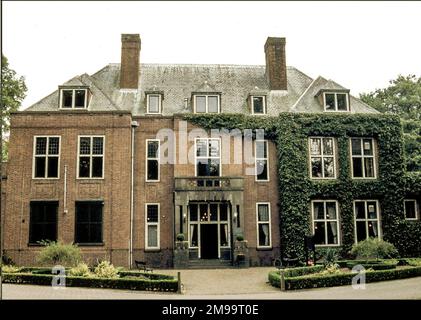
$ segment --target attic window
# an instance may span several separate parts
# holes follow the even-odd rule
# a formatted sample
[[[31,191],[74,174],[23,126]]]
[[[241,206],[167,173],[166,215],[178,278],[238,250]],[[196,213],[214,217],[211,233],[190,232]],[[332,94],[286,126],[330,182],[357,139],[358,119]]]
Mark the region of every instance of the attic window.
[[[67,89],[61,88],[60,91],[60,108],[63,109],[83,109],[87,108],[88,100],[88,89],[78,88]]]
[[[265,96],[250,96],[252,108],[252,113],[257,115],[260,114],[266,114],[266,101]]]
[[[220,96],[218,95],[194,95],[194,112],[197,113],[220,113]]]
[[[159,114],[161,113],[162,105],[161,106],[162,102],[161,94],[147,94],[147,114]]]
[[[324,92],[323,94],[324,108],[325,111],[349,111],[349,105],[348,101],[349,101],[348,93],[325,92]]]

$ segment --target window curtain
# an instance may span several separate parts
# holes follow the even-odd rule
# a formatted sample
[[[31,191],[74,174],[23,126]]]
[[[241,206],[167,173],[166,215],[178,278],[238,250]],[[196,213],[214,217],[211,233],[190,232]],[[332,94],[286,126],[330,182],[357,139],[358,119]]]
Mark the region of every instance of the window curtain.
[[[149,225],[148,228],[148,246],[151,247],[156,247],[158,246],[157,231],[157,226],[155,225]]]
[[[269,221],[269,215],[268,206],[266,205],[259,205],[258,208],[258,220],[261,221]]]
[[[267,246],[269,245],[269,225],[267,224],[263,224],[261,225],[264,236],[265,236],[264,245]]]

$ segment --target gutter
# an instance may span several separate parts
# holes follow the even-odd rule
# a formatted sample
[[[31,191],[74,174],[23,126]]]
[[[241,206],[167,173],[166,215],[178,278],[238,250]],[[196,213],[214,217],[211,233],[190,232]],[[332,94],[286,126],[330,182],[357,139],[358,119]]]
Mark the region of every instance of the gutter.
[[[131,124],[131,163],[130,186],[130,228],[129,251],[129,259],[128,261],[129,265],[129,269],[131,269],[133,265],[133,239],[134,229],[133,231],[134,225],[134,170],[134,147],[135,145],[134,140],[135,134],[135,130],[139,125],[140,124],[136,121],[132,121]]]

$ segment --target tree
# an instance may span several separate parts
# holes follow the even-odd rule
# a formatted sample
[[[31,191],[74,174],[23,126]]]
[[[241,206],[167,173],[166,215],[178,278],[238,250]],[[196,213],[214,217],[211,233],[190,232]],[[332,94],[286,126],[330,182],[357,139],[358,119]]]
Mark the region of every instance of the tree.
[[[9,67],[8,59],[2,54],[1,63],[1,115],[0,132],[2,139],[2,145],[8,142],[6,136],[9,130],[10,120],[10,113],[17,110],[21,104],[26,95],[27,88],[26,86],[24,77],[20,76],[21,77],[17,76],[15,71]],[[3,148],[1,154],[3,160],[7,160],[7,148]]]
[[[383,89],[377,89],[373,92],[360,94],[360,99],[377,110],[384,113],[390,113],[400,115],[404,134],[404,149],[407,171],[421,171],[421,77],[418,78],[414,75],[403,76],[399,75],[396,80],[390,80],[390,86]]]

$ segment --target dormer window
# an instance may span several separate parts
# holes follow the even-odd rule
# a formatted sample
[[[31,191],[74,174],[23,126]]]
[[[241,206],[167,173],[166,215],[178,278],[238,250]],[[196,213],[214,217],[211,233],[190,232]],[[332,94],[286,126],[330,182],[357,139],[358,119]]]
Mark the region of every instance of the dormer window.
[[[154,94],[150,93],[146,95],[146,113],[149,114],[161,114],[162,112],[162,95],[160,94]]]
[[[86,88],[60,88],[60,108],[63,109],[86,109],[88,105],[88,89]]]
[[[266,114],[266,97],[264,96],[250,96],[251,106],[252,114],[258,115],[261,114]]]
[[[325,92],[323,93],[324,109],[326,111],[349,111],[349,98],[348,93],[340,92],[341,93],[335,92]]]
[[[194,96],[194,113],[220,113],[220,96],[218,95],[212,94],[197,94],[195,95]]]

